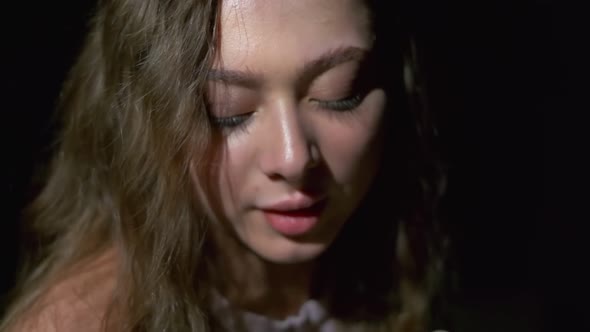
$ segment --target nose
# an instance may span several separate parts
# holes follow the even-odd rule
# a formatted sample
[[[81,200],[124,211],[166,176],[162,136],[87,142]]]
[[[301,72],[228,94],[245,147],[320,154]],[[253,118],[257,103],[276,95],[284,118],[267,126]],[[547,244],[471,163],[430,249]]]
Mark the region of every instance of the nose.
[[[298,111],[296,103],[289,103],[284,101],[277,103],[268,113],[268,119],[263,141],[261,145],[260,158],[260,166],[263,172],[269,177],[273,179],[282,179],[292,183],[298,183],[302,181],[309,170],[319,164],[319,152],[312,139],[310,131],[306,126]]]

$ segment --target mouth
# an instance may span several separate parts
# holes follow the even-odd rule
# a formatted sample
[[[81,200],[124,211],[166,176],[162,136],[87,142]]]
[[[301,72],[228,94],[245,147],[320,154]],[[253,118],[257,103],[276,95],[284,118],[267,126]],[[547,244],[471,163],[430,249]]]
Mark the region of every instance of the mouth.
[[[318,222],[327,204],[327,198],[313,203],[303,204],[304,207],[288,209],[284,206],[277,208],[262,209],[265,217],[270,226],[277,232],[285,236],[301,236],[311,232]]]

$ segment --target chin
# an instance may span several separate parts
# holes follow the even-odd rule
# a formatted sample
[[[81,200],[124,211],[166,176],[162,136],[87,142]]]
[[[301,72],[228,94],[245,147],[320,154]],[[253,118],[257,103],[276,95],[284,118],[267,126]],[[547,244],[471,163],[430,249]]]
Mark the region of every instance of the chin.
[[[286,238],[282,238],[278,239],[273,239],[273,241],[265,241],[257,245],[256,243],[245,243],[250,249],[264,260],[277,264],[295,264],[309,262],[314,260],[320,256],[327,248],[329,244],[321,243],[298,242],[294,240]]]

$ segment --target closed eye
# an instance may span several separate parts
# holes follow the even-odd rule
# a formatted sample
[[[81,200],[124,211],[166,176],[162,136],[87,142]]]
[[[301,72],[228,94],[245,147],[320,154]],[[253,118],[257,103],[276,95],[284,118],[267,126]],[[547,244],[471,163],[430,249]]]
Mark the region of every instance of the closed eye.
[[[225,117],[217,117],[211,116],[210,119],[211,123],[213,126],[223,130],[232,130],[245,129],[248,123],[248,121],[251,117],[253,112],[249,113]]]
[[[352,96],[341,99],[335,100],[329,100],[311,99],[311,101],[316,102],[321,108],[330,110],[339,111],[350,111],[355,109],[359,106],[363,99],[360,93],[359,93]]]

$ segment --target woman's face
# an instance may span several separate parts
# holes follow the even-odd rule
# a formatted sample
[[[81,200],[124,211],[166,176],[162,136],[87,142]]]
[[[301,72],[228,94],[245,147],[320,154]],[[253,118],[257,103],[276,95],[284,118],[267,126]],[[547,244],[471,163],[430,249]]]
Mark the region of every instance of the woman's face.
[[[363,1],[346,0],[224,0],[219,21],[221,47],[209,78],[209,111],[212,122],[224,139],[216,168],[215,186],[219,197],[210,197],[219,204],[219,210],[211,213],[218,223],[227,226],[247,248],[266,260],[278,263],[296,263],[314,259],[328,247],[364,196],[375,174],[380,153],[379,130],[385,108],[386,96],[383,90],[372,85],[367,58],[371,52],[373,41],[369,11]]]

